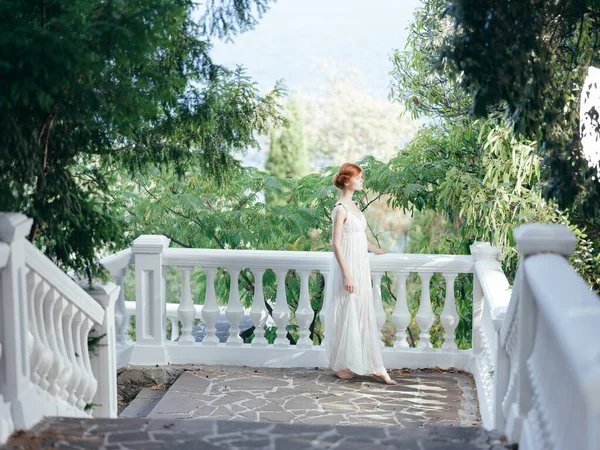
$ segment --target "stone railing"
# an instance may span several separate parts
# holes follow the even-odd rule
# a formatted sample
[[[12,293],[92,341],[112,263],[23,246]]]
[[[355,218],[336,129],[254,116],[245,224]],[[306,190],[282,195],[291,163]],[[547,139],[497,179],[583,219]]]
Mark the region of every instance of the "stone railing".
[[[119,288],[112,284],[86,292],[30,243],[26,240],[32,221],[21,214],[1,213],[0,221],[0,443],[15,429],[27,429],[45,416],[116,417],[116,370],[114,346],[114,305]],[[96,355],[90,355],[88,351],[88,336],[103,337]]]
[[[510,442],[518,442],[520,449],[561,449],[596,450],[600,448],[600,335],[597,330],[600,319],[600,297],[594,294],[585,282],[571,267],[566,259],[576,247],[576,238],[565,226],[554,224],[532,224],[517,228],[514,233],[521,259],[506,320],[502,325],[496,363],[497,369],[495,399],[495,428],[505,431]]]
[[[309,278],[312,272],[319,271],[326,282],[332,253],[276,251],[189,249],[169,248],[169,240],[162,236],[147,236],[136,239],[131,248],[101,261],[122,288],[116,309],[117,346],[120,364],[153,365],[194,363],[211,364],[246,365],[258,367],[328,367],[323,346],[314,345],[310,337],[310,327],[315,315],[309,299]],[[495,352],[497,337],[510,297],[509,286],[498,262],[499,252],[487,244],[479,243],[472,246],[472,256],[398,254],[370,255],[377,323],[381,331],[386,319],[381,296],[381,279],[386,272],[395,279],[397,301],[393,307],[392,320],[397,330],[393,346],[383,349],[384,363],[390,368],[452,367],[473,372],[477,383],[482,416],[489,427],[493,422],[493,399]],[[454,341],[458,317],[454,296],[454,282],[460,273],[473,273],[473,349],[458,350]],[[268,316],[262,283],[255,283],[252,306],[247,311],[241,306],[239,289],[240,273],[245,267],[251,271],[255,280],[261,280],[268,268],[276,274],[278,290],[274,299],[267,299],[272,308],[270,319],[277,328],[277,336],[271,345],[264,337],[264,326]],[[430,282],[434,273],[442,274],[447,284],[443,311],[439,318],[445,333],[442,349],[431,348],[430,330],[436,319],[430,302]],[[407,299],[406,282],[410,273],[417,273],[421,281],[420,307],[415,317],[420,330],[418,347],[413,348],[408,343],[406,330],[411,320]],[[167,266],[176,266],[181,274],[181,295],[178,304],[167,304],[165,296],[165,275]],[[190,273],[199,267],[206,275],[205,305],[194,305],[190,284]],[[289,270],[295,270],[301,279],[298,307],[293,312],[288,303],[284,283]],[[215,274],[220,267],[230,274],[229,299],[216,299]],[[129,267],[135,274],[135,301],[125,301],[123,286]],[[255,337],[248,345],[240,337],[240,321],[244,320],[253,324]],[[298,327],[299,341],[292,346],[286,336],[292,312]],[[225,342],[218,342],[216,321],[226,319],[230,330]],[[206,336],[198,343],[192,333],[193,324],[202,319],[206,328]],[[130,314],[135,316],[137,343],[131,344],[126,330]],[[166,330],[168,320],[172,325],[172,335],[168,338]]]

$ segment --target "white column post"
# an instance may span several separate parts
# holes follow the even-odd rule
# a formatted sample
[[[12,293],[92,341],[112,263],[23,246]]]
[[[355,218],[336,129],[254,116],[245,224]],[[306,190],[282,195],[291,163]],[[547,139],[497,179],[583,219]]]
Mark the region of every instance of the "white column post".
[[[421,279],[421,291],[419,309],[416,315],[416,320],[420,330],[420,336],[419,334],[420,341],[416,348],[427,349],[432,349],[432,345],[430,339],[430,329],[435,319],[431,305],[430,294],[430,281],[433,273],[429,272],[418,272]]]
[[[134,365],[145,365],[154,364],[167,365],[166,346],[166,306],[164,273],[162,265],[162,252],[169,247],[170,240],[164,236],[142,235],[135,240],[132,245],[132,251],[134,256],[136,293],[136,342],[130,362]]]
[[[386,318],[385,311],[383,307],[381,291],[381,280],[384,273],[378,272],[372,272],[372,281],[373,283],[372,288],[374,305],[378,334],[381,348],[385,346],[385,345],[382,339],[382,329],[385,323]]]
[[[454,284],[458,274],[456,273],[443,273],[446,283],[446,292],[443,311],[441,317],[441,322],[444,328],[444,342],[442,345],[442,349],[446,349],[457,350],[457,346],[455,342],[455,330],[458,324],[459,318],[456,308],[454,290]]]
[[[201,313],[202,318],[206,325],[206,334],[201,344],[204,346],[215,346],[219,343],[219,339],[216,335],[216,329],[215,325],[218,319],[220,312],[216,299],[215,284],[215,276],[217,269],[210,267],[204,268],[206,276],[206,290],[205,301]]]
[[[114,318],[115,310],[115,304],[120,294],[120,287],[111,282],[103,286],[95,285],[91,290],[87,289],[88,294],[102,306],[105,312],[103,324],[94,324],[90,336],[94,337],[103,336],[96,354],[90,354],[90,363],[94,377],[98,383],[92,402],[101,406],[94,406],[93,413],[94,418],[117,418],[117,368],[115,322]]]
[[[264,300],[263,279],[265,271],[264,269],[253,269],[254,277],[255,275],[253,304],[250,312],[250,316],[253,322],[255,328],[254,333],[254,337],[251,344],[252,347],[266,347],[268,343],[265,337],[264,325],[268,317],[268,312],[265,306]]]
[[[327,283],[329,272],[328,270],[322,270],[321,273],[323,277],[323,297],[321,309],[319,315],[320,320],[323,327],[323,339],[321,343],[322,348],[325,348],[327,337],[326,320],[327,322],[327,307],[326,303],[328,299],[326,299]]]
[[[195,338],[192,333],[196,311],[191,294],[190,277],[193,267],[187,266],[181,266],[179,269],[182,275],[182,290],[180,304],[177,310],[177,318],[172,323],[180,321],[182,325],[182,333],[178,343],[184,345],[195,345]],[[172,330],[172,340],[176,339],[177,335]]]
[[[120,367],[126,364],[130,361],[133,350],[134,344],[129,336],[128,331],[130,324],[130,317],[125,304],[125,281],[129,268],[127,265],[124,269],[110,270],[111,275],[115,278],[116,284],[120,287],[119,294],[115,307],[115,325],[117,356],[117,366]]]
[[[4,400],[11,403],[12,418],[15,428],[28,429],[41,419],[42,415],[35,390],[31,382],[31,374],[28,343],[29,338],[28,327],[29,310],[28,312],[25,257],[25,241],[33,221],[24,215],[17,213],[1,213],[0,218],[0,241],[7,243],[10,247],[10,254],[6,266],[0,270],[0,343],[3,347],[2,364],[0,364],[0,394],[4,396]]]
[[[244,313],[240,300],[239,287],[239,277],[241,268],[237,267],[228,268],[230,276],[230,293],[227,306],[225,312],[226,317],[230,325],[230,329],[229,336],[226,342],[226,346],[240,346],[243,344],[243,340],[240,336],[240,322]]]
[[[287,302],[286,285],[286,277],[288,270],[283,268],[276,268],[277,288],[276,303],[272,313],[273,318],[277,326],[276,339],[273,345],[278,348],[286,348],[290,346],[290,344],[287,338],[287,325],[289,324],[290,310]]]
[[[314,312],[312,309],[310,301],[309,282],[309,278],[311,271],[307,269],[298,270],[301,279],[300,296],[297,310],[296,310],[295,315],[299,328],[299,339],[297,343],[298,348],[309,348],[313,346],[313,342],[310,338],[310,326],[314,317]]]
[[[481,322],[484,305],[484,296],[480,281],[475,271],[473,274],[473,293],[472,336],[472,350],[475,355],[479,355],[482,351],[481,326]],[[486,242],[476,242],[469,247],[475,264],[476,262],[484,260],[493,260],[498,261],[500,257],[500,249],[492,246]]]
[[[394,348],[410,348],[407,337],[407,328],[410,324],[412,317],[407,302],[406,287],[406,283],[409,273],[407,272],[399,271],[396,273],[397,277],[397,294],[396,305],[392,317],[394,323],[396,327],[396,339],[394,343]]]

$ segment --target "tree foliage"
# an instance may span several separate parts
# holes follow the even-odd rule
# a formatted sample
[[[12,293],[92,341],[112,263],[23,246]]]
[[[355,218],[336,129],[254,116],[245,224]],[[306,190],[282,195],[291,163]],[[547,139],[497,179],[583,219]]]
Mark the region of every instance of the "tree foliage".
[[[505,272],[510,276],[516,270],[517,256],[512,235],[513,228],[528,222],[559,222],[569,225],[578,236],[579,246],[572,258],[575,267],[588,281],[595,290],[600,290],[600,243],[595,236],[596,228],[594,220],[582,221],[577,211],[560,209],[558,204],[543,195],[547,177],[537,141],[514,131],[514,122],[505,117],[505,106],[498,104],[489,105],[487,117],[474,120],[469,112],[470,92],[462,85],[460,75],[451,76],[448,59],[441,60],[442,70],[435,71],[441,49],[452,36],[448,18],[444,15],[446,4],[440,0],[429,0],[415,16],[415,21],[411,24],[409,37],[410,47],[404,52],[396,51],[393,57],[395,89],[393,99],[403,104],[413,115],[428,117],[431,123],[387,165],[381,168],[379,176],[389,185],[392,205],[410,210],[435,211],[443,213],[453,226],[461,241],[461,253],[468,253],[468,245],[475,240],[485,240],[501,247],[505,256],[504,261]]]
[[[561,208],[568,209],[581,220],[586,220],[588,227],[597,227],[600,216],[600,183],[595,169],[590,167],[583,156],[579,128],[579,100],[588,65],[600,65],[600,2],[581,0],[574,1],[562,0],[551,2],[539,0],[527,2],[499,2],[491,0],[454,0],[449,2],[446,12],[454,21],[454,30],[440,50],[442,60],[449,73],[459,79],[472,100],[472,111],[477,116],[484,116],[501,106],[519,136],[536,142],[538,152],[543,158],[541,169],[546,197],[555,198]]]
[[[195,3],[189,0],[157,0],[106,2],[47,0],[33,4],[22,0],[8,0],[0,3],[0,125],[3,131],[0,141],[0,210],[22,212],[35,219],[30,238],[65,268],[80,269],[91,264],[98,249],[117,244],[122,233],[122,215],[111,187],[115,167],[124,165],[129,171],[142,172],[157,165],[173,167],[179,175],[190,165],[205,176],[223,179],[229,168],[237,165],[234,154],[254,144],[254,132],[267,132],[273,122],[279,123],[278,100],[282,94],[281,86],[265,96],[260,96],[256,87],[241,69],[231,71],[213,64],[209,56],[211,36],[227,37],[253,26],[256,13],[264,12],[268,2],[264,0],[234,0],[207,5],[199,25],[190,19]]]
[[[270,148],[264,169],[273,176],[281,178],[287,178],[300,177],[306,174],[308,170],[308,161],[305,142],[304,131],[304,117],[298,103],[294,97],[290,97],[286,105],[286,118],[288,122],[288,126],[272,131],[270,137]]]

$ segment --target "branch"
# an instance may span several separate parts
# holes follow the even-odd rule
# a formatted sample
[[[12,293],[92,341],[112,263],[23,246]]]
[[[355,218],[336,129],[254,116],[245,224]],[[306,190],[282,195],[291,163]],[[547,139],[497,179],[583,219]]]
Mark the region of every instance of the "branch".
[[[181,246],[185,248],[193,248],[192,246],[184,244],[184,243],[176,239],[170,235],[165,233],[161,233],[172,241]]]

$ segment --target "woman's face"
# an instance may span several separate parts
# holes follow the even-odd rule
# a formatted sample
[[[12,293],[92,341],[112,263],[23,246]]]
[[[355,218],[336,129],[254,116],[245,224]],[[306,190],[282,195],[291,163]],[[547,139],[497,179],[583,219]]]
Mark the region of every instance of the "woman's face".
[[[364,179],[363,172],[362,172],[356,176],[351,178],[347,186],[347,188],[352,190],[353,191],[361,191],[363,188],[364,183]]]

